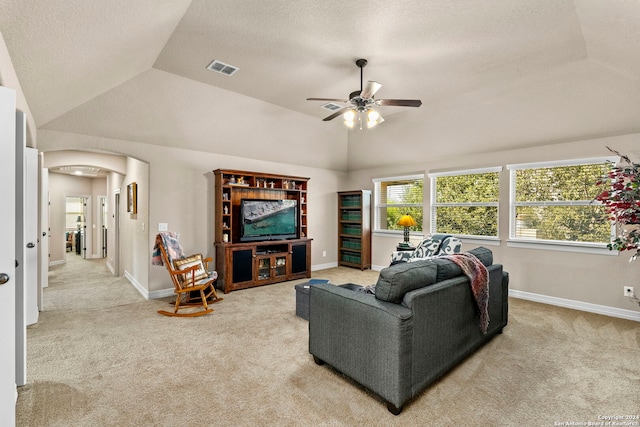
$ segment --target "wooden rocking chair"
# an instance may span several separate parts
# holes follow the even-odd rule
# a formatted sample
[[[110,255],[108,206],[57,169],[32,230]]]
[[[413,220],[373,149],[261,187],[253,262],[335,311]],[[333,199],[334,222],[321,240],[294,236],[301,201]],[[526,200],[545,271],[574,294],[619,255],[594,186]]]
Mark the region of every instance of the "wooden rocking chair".
[[[174,291],[176,295],[173,312],[158,309],[158,313],[166,316],[189,317],[195,317],[210,313],[214,311],[208,304],[218,302],[224,299],[217,295],[214,285],[218,276],[216,271],[208,272],[208,263],[212,261],[210,257],[203,259],[200,254],[171,260],[162,235],[158,234],[156,238],[156,252],[159,248],[162,262],[168,270],[174,285]],[[202,310],[182,313],[177,313],[181,308],[202,307]]]

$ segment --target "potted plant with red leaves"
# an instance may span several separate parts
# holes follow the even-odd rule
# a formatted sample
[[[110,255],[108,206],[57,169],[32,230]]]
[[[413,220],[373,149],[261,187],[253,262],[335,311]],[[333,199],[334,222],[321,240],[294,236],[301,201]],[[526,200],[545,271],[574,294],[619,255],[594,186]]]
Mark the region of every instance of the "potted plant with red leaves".
[[[632,162],[629,157],[607,147],[611,151],[622,158],[620,162],[616,164],[612,163],[609,171],[596,183],[602,190],[594,199],[605,206],[608,220],[614,222],[617,230],[615,239],[608,245],[608,249],[622,251],[628,250],[636,252],[631,256],[630,261],[635,261],[640,255],[640,164]]]

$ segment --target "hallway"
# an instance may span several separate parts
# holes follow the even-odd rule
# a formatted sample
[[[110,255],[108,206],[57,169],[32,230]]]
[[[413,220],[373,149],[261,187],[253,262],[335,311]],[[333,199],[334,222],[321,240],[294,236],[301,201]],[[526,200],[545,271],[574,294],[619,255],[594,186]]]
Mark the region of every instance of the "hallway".
[[[123,371],[129,371],[127,349],[135,345],[136,338],[130,336],[132,324],[138,324],[139,317],[150,317],[148,313],[154,313],[153,302],[146,301],[124,277],[113,277],[105,264],[105,259],[84,259],[74,253],[68,253],[65,264],[49,267],[49,287],[44,289],[43,302],[44,309],[40,314],[39,322],[27,328],[27,385],[18,388],[18,399],[16,408],[17,426],[73,425],[67,422],[68,418],[82,419],[81,413],[92,407],[92,401],[83,389],[89,380],[98,390],[105,385],[100,379],[109,371],[118,371],[123,379],[129,376]]]
[[[46,317],[49,312],[63,310],[83,310],[98,306],[102,308],[111,307],[145,300],[125,278],[113,276],[105,264],[105,259],[84,259],[73,252],[68,252],[66,256],[66,263],[50,267],[49,272],[49,287],[44,290],[43,297],[43,311],[40,315]]]

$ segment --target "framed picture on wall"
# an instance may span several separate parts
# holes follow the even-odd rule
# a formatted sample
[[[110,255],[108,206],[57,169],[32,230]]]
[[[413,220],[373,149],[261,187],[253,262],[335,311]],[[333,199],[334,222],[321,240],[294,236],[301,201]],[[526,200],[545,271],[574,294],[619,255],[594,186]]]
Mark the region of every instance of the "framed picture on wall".
[[[133,214],[137,214],[137,182],[133,182],[127,186],[127,212]]]

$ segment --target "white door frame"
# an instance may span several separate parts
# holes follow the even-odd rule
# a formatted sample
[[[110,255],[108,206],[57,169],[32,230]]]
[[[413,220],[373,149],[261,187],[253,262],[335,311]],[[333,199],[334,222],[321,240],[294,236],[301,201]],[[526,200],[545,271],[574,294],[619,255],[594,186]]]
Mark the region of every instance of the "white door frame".
[[[39,198],[40,202],[39,207],[39,216],[40,220],[38,236],[40,240],[39,251],[39,266],[38,307],[43,312],[43,289],[48,287],[48,276],[50,253],[50,205],[49,182],[49,175],[48,168],[43,168],[43,153],[40,153],[40,175]]]
[[[120,276],[120,189],[116,189],[115,194],[114,219],[114,233],[113,256],[114,266],[113,264],[114,274],[116,277]]]
[[[17,398],[16,375],[16,314],[15,307],[16,303],[15,256],[15,193],[15,156],[16,94],[15,90],[0,86],[0,150],[2,154],[0,158],[0,198],[3,202],[4,209],[0,209],[0,233],[3,237],[0,241],[0,276],[0,283],[0,316],[0,380],[0,425],[15,426],[15,411]],[[8,279],[5,283],[3,277]]]

